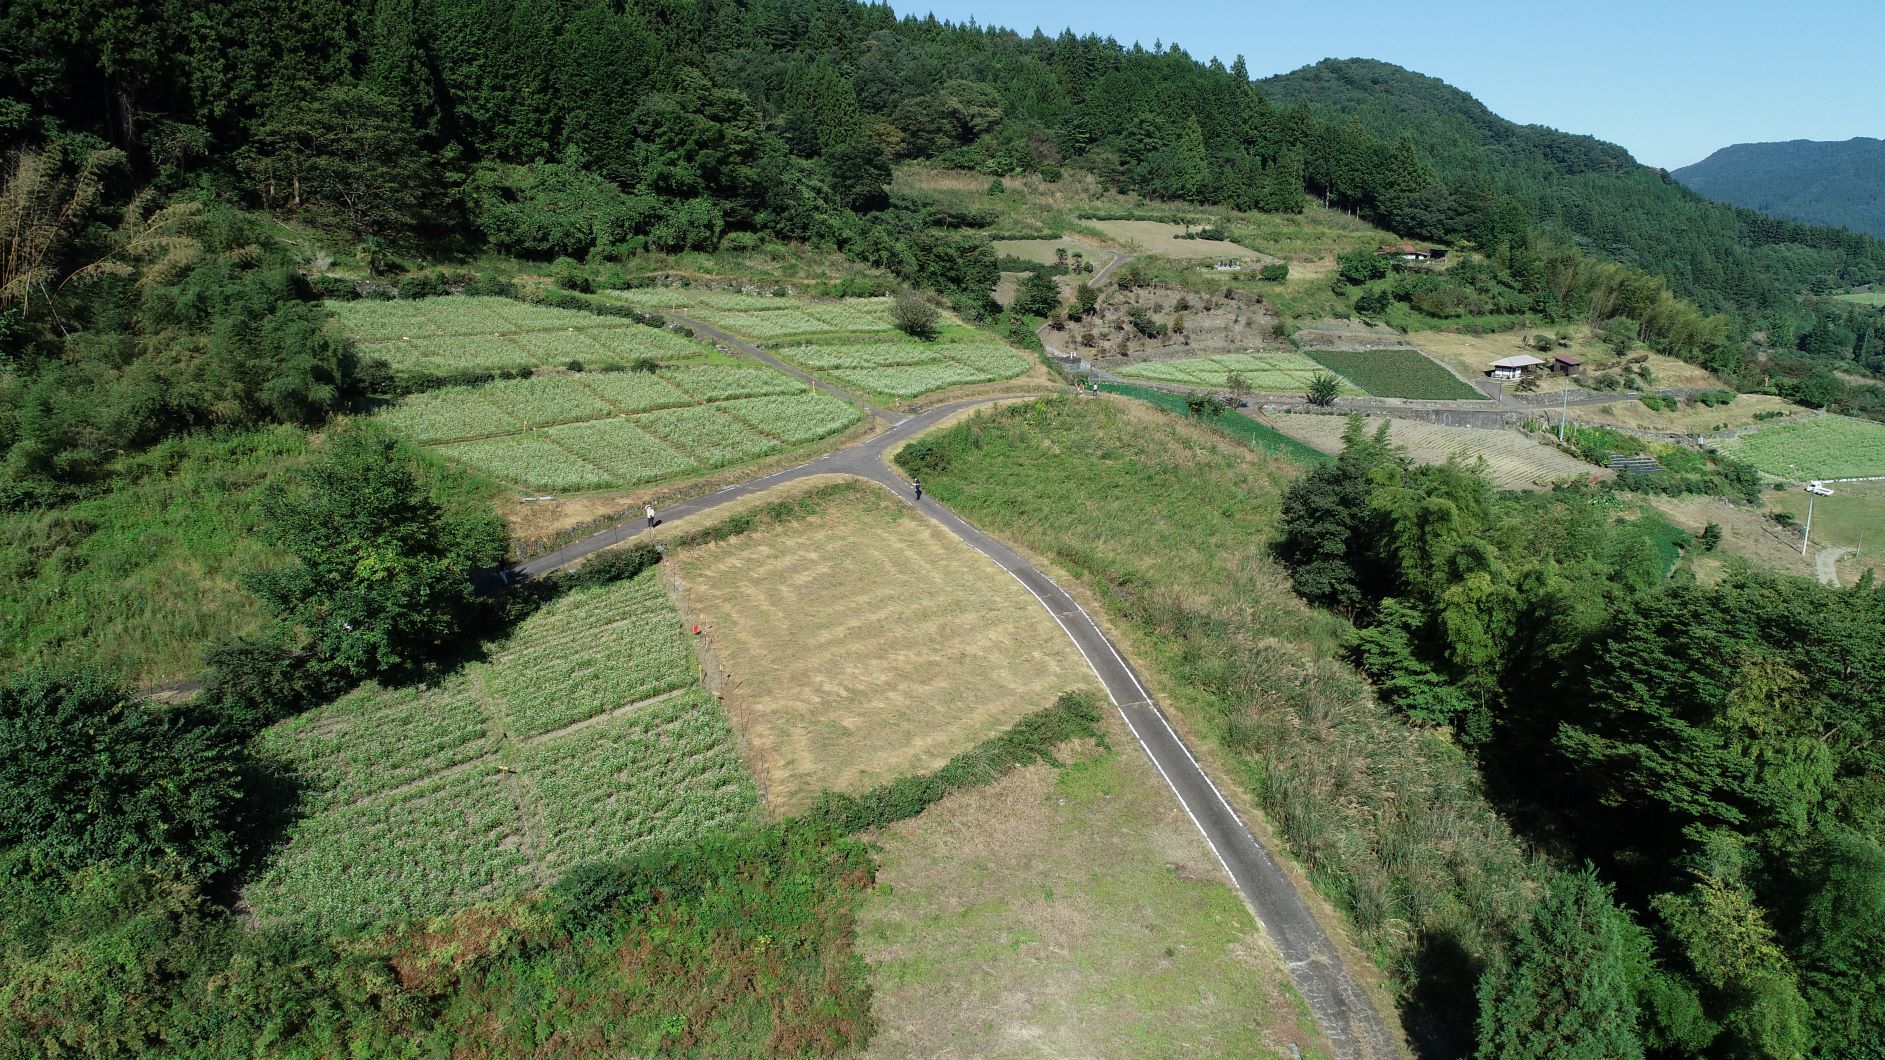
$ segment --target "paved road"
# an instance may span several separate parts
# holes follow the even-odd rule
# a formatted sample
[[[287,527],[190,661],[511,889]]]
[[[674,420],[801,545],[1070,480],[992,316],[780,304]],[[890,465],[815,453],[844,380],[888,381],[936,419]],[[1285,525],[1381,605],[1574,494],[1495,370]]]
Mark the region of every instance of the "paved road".
[[[1190,815],[1283,956],[1292,977],[1340,1057],[1373,1060],[1398,1056],[1393,1034],[1341,960],[1339,953],[1285,872],[1240,819],[1177,734],[1134,670],[1075,599],[1020,556],[930,497],[914,502],[908,482],[885,463],[886,451],[958,411],[998,399],[983,399],[942,406],[906,419],[876,437],[792,469],[781,471],[673,506],[663,514],[672,519],[698,513],[793,480],[821,474],[847,474],[878,483],[959,537],[1019,581],[1053,616],[1093,668],[1131,730]],[[636,518],[518,565],[515,572],[535,577],[648,531],[643,521]]]

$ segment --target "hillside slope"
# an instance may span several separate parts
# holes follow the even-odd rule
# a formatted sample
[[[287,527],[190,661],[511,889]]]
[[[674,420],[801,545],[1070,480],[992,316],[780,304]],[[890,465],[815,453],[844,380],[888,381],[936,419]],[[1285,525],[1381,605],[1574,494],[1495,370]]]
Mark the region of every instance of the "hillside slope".
[[[1670,176],[1706,197],[1804,223],[1842,227],[1885,239],[1885,140],[1857,137],[1844,141],[1793,140],[1784,142],[1736,144],[1719,150],[1700,162],[1672,171]]]

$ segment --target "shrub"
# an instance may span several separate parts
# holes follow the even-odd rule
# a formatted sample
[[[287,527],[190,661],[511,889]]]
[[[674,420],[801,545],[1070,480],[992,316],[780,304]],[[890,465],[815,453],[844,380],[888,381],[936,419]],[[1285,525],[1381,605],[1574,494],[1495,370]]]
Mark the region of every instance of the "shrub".
[[[900,331],[915,338],[927,340],[937,336],[939,317],[937,310],[921,297],[913,292],[906,291],[898,295],[890,310],[892,322]]]
[[[1289,274],[1289,266],[1285,263],[1277,262],[1262,265],[1258,274],[1260,280],[1272,282],[1280,282],[1286,280]]]
[[[101,862],[156,868],[170,866],[204,876],[232,867],[243,848],[237,810],[248,760],[245,745],[196,712],[149,708],[133,692],[91,672],[28,670],[0,687],[0,797],[7,809],[0,817],[0,846],[28,845],[40,866],[73,868]]]

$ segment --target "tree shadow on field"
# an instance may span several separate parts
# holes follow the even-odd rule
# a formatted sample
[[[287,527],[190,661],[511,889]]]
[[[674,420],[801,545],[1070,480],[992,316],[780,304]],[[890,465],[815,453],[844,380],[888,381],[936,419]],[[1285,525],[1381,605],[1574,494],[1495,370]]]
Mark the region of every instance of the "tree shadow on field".
[[[1450,1058],[1471,1055],[1475,1043],[1478,1008],[1476,987],[1484,963],[1467,951],[1450,931],[1426,931],[1418,939],[1412,961],[1412,992],[1400,1002],[1401,1022],[1416,1055],[1423,1058]]]
[[[209,882],[205,889],[208,896],[228,907],[233,907],[239,899],[242,888],[271,862],[276,851],[284,844],[293,825],[305,815],[308,785],[291,764],[272,757],[252,754],[243,765],[241,771],[243,806],[241,831],[246,841],[241,857],[232,868]]]

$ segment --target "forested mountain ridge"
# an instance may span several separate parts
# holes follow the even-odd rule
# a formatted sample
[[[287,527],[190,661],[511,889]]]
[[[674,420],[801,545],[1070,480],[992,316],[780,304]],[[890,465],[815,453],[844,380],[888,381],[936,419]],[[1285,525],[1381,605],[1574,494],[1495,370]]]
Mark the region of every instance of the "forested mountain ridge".
[[[1671,176],[1693,190],[1712,199],[1809,224],[1839,226],[1885,240],[1885,140],[1859,136],[1842,142],[1797,140],[1781,142],[1736,144],[1720,149],[1698,163],[1671,171]]]
[[[1541,228],[1564,235],[1601,257],[1636,265],[1669,281],[1678,293],[1713,311],[1737,310],[1756,318],[1788,315],[1801,291],[1832,284],[1873,282],[1885,268],[1885,243],[1853,232],[1797,223],[1706,200],[1659,170],[1637,163],[1623,148],[1597,139],[1504,120],[1468,94],[1441,81],[1378,60],[1329,60],[1257,83],[1264,95],[1283,104],[1305,103],[1330,120],[1351,120],[1373,136],[1411,135],[1446,184],[1486,181],[1497,193],[1517,199]]]

